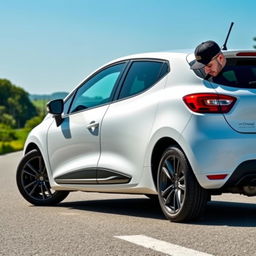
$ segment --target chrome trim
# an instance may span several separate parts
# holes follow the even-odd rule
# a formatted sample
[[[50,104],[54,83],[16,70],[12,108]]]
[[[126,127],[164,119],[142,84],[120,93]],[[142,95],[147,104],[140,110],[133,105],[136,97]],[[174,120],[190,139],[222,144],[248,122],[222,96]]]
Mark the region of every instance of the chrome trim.
[[[55,179],[56,182],[60,184],[97,184],[97,179]]]
[[[131,178],[127,177],[122,176],[124,177],[116,176],[110,176],[112,177],[104,178],[98,178],[97,180],[99,185],[100,184],[118,184],[127,183],[131,180],[129,179]]]
[[[66,174],[60,176],[55,178],[56,183],[61,184],[122,184],[129,183],[132,177],[126,174],[121,173],[117,171],[110,170],[102,168],[103,169],[98,169],[98,171],[95,167],[94,169],[90,169],[94,172],[92,172],[88,173],[87,170],[81,170]],[[90,176],[87,179],[86,176]],[[95,172],[95,175],[92,173]],[[97,177],[93,177],[96,176],[97,174]]]

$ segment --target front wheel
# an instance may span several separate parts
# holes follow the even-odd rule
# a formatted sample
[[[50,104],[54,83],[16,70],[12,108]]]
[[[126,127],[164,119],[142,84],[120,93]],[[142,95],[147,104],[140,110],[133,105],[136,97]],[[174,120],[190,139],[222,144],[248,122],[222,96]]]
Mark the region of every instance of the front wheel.
[[[40,206],[53,205],[57,204],[63,200],[68,196],[69,192],[67,191],[55,191],[51,189],[44,161],[39,151],[35,150],[32,150],[23,157],[18,166],[16,176],[16,180],[18,188],[22,196],[29,202],[34,205]]]
[[[201,215],[204,210],[206,206],[208,192],[200,186],[197,181],[183,152],[179,148],[175,147],[170,147],[165,150],[159,163],[158,169],[157,180],[157,186],[159,201],[163,212],[168,219],[174,222],[184,222],[195,219]]]

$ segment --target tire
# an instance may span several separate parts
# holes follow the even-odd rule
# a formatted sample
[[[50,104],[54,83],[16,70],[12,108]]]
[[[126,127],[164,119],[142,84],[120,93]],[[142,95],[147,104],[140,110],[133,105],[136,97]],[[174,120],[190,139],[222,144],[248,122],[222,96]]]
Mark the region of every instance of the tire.
[[[42,155],[36,150],[32,150],[23,157],[18,166],[16,176],[16,180],[18,188],[22,196],[29,202],[34,205],[39,206],[49,206],[57,204],[63,200],[68,196],[69,192],[67,191],[53,191],[50,186],[49,180],[44,161]]]
[[[157,177],[157,186],[159,202],[162,210],[167,219],[173,222],[185,222],[193,220],[199,217],[204,211],[206,207],[208,196],[208,192],[199,185],[183,152],[179,148],[172,146],[165,150],[159,163]]]

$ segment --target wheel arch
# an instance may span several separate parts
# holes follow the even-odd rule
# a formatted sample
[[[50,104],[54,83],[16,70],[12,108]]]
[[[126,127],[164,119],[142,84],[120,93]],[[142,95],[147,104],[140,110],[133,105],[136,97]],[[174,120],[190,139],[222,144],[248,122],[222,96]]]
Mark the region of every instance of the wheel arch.
[[[202,175],[200,175],[194,170],[197,170],[197,162],[193,154],[194,153],[190,151],[190,149],[182,139],[182,137],[179,137],[179,143],[174,139],[173,138],[168,136],[165,136],[159,139],[158,139],[154,146],[152,150],[150,162],[151,166],[151,173],[153,181],[156,189],[157,185],[157,178],[158,164],[160,160],[163,153],[167,147],[174,146],[178,147],[184,154],[184,155],[188,162],[189,166],[201,187],[205,187],[203,185]]]
[[[157,178],[158,164],[160,160],[165,149],[170,146],[176,146],[182,150],[183,151],[181,147],[176,140],[173,139],[169,137],[163,137],[157,141],[153,149],[151,157],[151,169],[153,180],[155,187],[156,187],[157,182]]]
[[[24,148],[23,153],[24,156],[33,150],[37,150],[41,155],[43,157],[46,168],[51,186],[52,188],[55,184],[55,183],[52,177],[52,173],[51,168],[49,161],[48,154],[47,152],[42,145],[42,143],[37,137],[33,136],[31,136],[27,141]]]
[[[24,150],[24,154],[26,154],[31,151],[33,150],[37,150],[41,153],[40,149],[39,148],[35,143],[32,142],[28,144]]]

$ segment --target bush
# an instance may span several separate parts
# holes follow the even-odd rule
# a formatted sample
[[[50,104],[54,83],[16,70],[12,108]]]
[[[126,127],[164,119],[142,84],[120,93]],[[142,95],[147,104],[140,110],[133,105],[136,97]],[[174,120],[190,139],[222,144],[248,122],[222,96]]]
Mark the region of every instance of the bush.
[[[2,124],[0,124],[0,141],[5,142],[11,141],[17,139],[17,137],[15,135],[15,131],[10,128],[9,126]]]
[[[25,141],[28,135],[29,131],[27,129],[23,128],[24,129],[16,129],[15,131],[15,135],[18,141],[26,142]]]
[[[40,124],[44,117],[42,116],[37,116],[27,121],[25,125],[25,129],[29,130],[29,131],[31,130],[39,124]]]
[[[20,141],[14,140],[16,141],[11,141],[9,144],[9,145],[12,149],[12,151],[18,151],[23,149],[24,145],[24,141]]]
[[[9,129],[9,132],[14,135],[15,138],[12,140],[9,139],[7,142],[6,138],[4,142],[1,138],[0,143],[0,155],[16,151],[22,150],[24,146],[25,140],[28,134],[28,131],[25,129],[21,129],[13,130]],[[0,126],[0,133],[2,132],[2,128]]]
[[[10,143],[0,143],[0,154],[5,154],[11,152],[15,151],[14,150]]]

